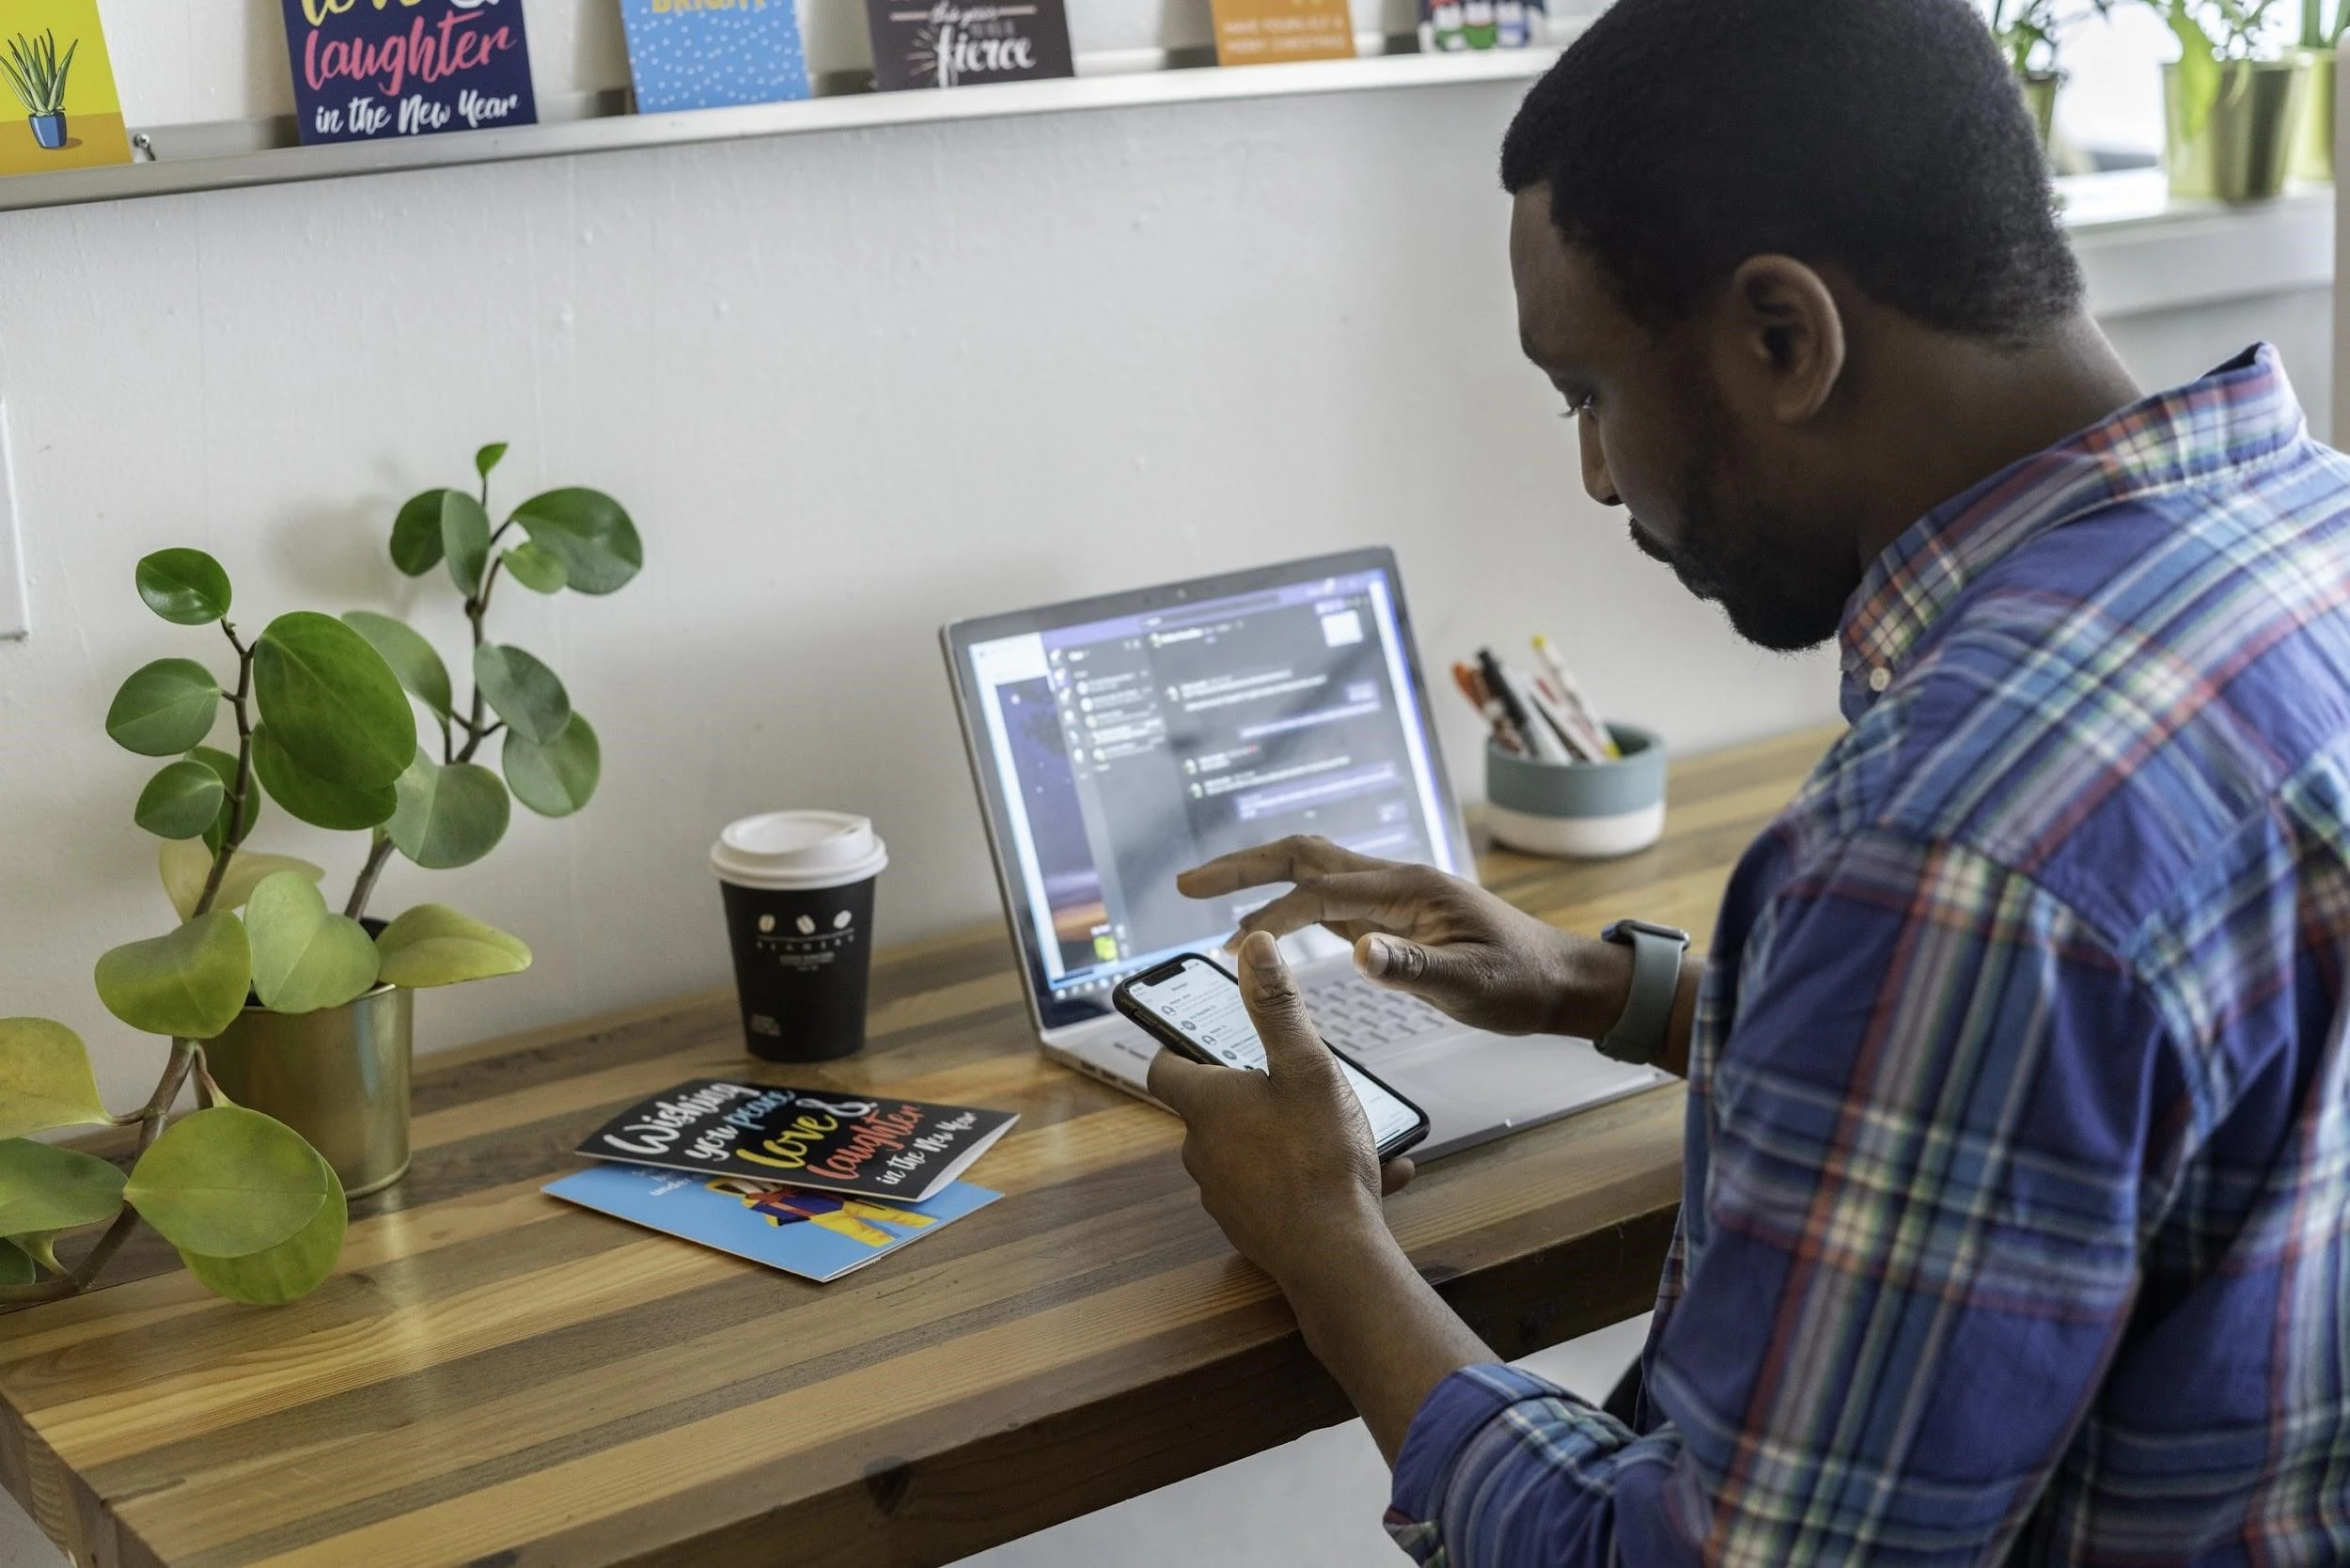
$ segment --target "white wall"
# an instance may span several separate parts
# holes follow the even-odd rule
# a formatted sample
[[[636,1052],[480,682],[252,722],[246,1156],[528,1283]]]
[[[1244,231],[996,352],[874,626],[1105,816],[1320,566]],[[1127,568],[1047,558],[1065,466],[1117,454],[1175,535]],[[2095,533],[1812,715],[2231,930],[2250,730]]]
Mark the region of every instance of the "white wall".
[[[102,949],[169,920],[129,806],[153,764],[115,749],[99,722],[117,682],[146,659],[215,647],[148,616],[130,586],[138,555],[184,541],[223,558],[248,626],[292,606],[410,609],[452,650],[461,628],[438,578],[414,588],[382,557],[391,510],[415,488],[461,479],[477,442],[512,439],[503,497],[570,481],[611,489],[639,518],[650,561],[637,584],[605,601],[501,592],[499,633],[555,662],[606,743],[604,792],[569,824],[519,816],[498,855],[463,872],[389,871],[380,908],[434,898],[524,933],[540,956],[528,976],[426,998],[420,1033],[434,1047],[724,980],[720,920],[703,854],[719,823],[757,808],[805,803],[870,810],[894,851],[881,898],[885,939],[990,917],[996,907],[932,633],[945,619],[1374,541],[1399,549],[1430,660],[1547,627],[1605,703],[1693,749],[1834,715],[1827,667],[1745,650],[1581,495],[1570,431],[1515,351],[1494,154],[1517,88],[1461,86],[798,137],[196,196],[0,216],[0,395],[11,424],[35,629],[0,654],[0,1011],[59,1016],[91,1037],[116,1100],[151,1081],[152,1051],[98,1008],[87,969]],[[276,812],[257,841],[323,860],[347,883],[360,841],[302,830]],[[1446,737],[1466,792],[1477,790],[1470,715],[1446,702]]]

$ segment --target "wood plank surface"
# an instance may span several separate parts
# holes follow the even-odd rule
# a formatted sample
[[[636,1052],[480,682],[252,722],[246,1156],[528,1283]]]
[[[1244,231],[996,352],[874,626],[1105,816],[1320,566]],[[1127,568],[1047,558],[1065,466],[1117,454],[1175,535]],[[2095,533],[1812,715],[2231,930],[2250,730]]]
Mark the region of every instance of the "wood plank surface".
[[[414,1169],[394,1189],[358,1202],[337,1273],[310,1298],[274,1310],[237,1307],[203,1293],[150,1233],[126,1247],[98,1292],[0,1317],[0,1481],[80,1563],[103,1565],[491,1565],[939,1563],[1277,1444],[1350,1414],[1264,1276],[1236,1258],[1201,1211],[1179,1163],[1180,1124],[1153,1108],[1047,1062],[1037,1050],[1000,926],[877,954],[869,1050],[847,1062],[764,1071],[766,1077],[1017,1109],[1021,1122],[970,1174],[1006,1200],[835,1284],[822,1287],[545,1198],[580,1138],[625,1105],[695,1074],[749,1072],[730,993],[711,993],[422,1058],[416,1068]],[[1672,1085],[1434,1164],[1387,1205],[1391,1225],[1421,1270],[1498,1351],[1514,1356],[1644,1309],[1678,1204],[1682,1091]],[[1796,788],[1831,737],[1810,732],[1675,763],[1665,841],[1625,860],[1582,866],[1495,851],[1481,860],[1486,883],[1543,917],[1585,932],[1625,913],[1707,929],[1736,855]]]

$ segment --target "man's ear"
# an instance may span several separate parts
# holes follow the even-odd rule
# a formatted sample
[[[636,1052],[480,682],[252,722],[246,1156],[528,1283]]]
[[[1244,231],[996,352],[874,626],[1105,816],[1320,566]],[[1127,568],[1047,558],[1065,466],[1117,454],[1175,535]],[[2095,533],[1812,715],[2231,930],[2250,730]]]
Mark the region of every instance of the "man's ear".
[[[1734,273],[1724,303],[1739,368],[1760,387],[1775,418],[1791,427],[1808,422],[1825,408],[1845,368],[1847,347],[1842,313],[1827,283],[1809,265],[1780,254],[1748,258]]]

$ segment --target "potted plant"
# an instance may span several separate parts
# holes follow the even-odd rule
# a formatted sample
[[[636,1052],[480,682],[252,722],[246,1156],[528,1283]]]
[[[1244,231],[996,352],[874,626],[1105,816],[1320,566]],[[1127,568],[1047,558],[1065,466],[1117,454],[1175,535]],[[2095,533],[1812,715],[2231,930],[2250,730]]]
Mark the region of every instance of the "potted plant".
[[[2159,11],[2181,45],[2181,59],[2165,68],[2166,152],[2170,189],[2174,196],[2244,202],[2272,198],[2280,193],[2291,164],[2310,70],[2307,56],[2264,57],[2263,34],[2277,0],[2145,0]]]
[[[141,1216],[156,1227],[209,1287],[243,1301],[287,1301],[314,1288],[338,1255],[349,1194],[385,1184],[405,1167],[410,991],[520,971],[530,956],[520,941],[439,904],[421,904],[387,923],[365,921],[367,902],[393,853],[427,868],[468,864],[503,837],[511,795],[546,816],[569,815],[591,796],[600,772],[600,746],[553,672],[525,651],[488,640],[485,617],[501,573],[540,592],[610,593],[634,576],[642,553],[627,513],[601,493],[569,488],[533,496],[493,531],[486,509],[489,476],[506,449],[498,444],[476,455],[481,495],[438,489],[410,499],[392,527],[393,561],[413,576],[446,561],[473,630],[472,694],[462,705],[437,652],[404,623],[368,612],[281,614],[248,641],[230,619],[232,585],[213,557],[188,548],[162,551],[138,563],[137,591],[157,616],[180,626],[218,625],[236,657],[229,683],[193,659],[161,659],[132,674],[108,709],[107,732],[130,751],[169,760],[139,793],[133,820],[159,838],[161,878],[181,922],[172,932],[109,950],[94,973],[101,1000],[122,1022],[172,1042],[155,1091],[139,1110],[117,1117],[100,1101],[83,1042],[63,1025],[37,1018],[0,1019],[0,1302],[48,1299],[86,1286]],[[369,833],[369,849],[341,914],[326,908],[319,866],[246,848],[266,796],[299,821]],[[29,1135],[94,1123],[138,1126],[138,1155],[130,1171]],[[58,1266],[57,1235],[102,1223],[108,1230],[70,1269]],[[200,1108],[165,1128],[168,1110],[192,1077]],[[206,745],[225,708],[235,728],[234,753]],[[430,714],[441,756],[421,745],[414,699]],[[502,778],[472,759],[499,735]],[[279,1029],[290,1028],[305,1055],[289,1054]]]
[[[276,900],[300,902],[304,918],[340,946],[346,965],[329,972],[313,962],[318,985],[279,996],[257,983],[253,1002],[208,1048],[212,1074],[231,1096],[282,1119],[320,1148],[355,1197],[387,1186],[406,1169],[414,988],[522,969],[530,960],[523,944],[431,904],[380,926],[367,916],[380,876],[395,854],[421,869],[452,870],[484,858],[505,836],[513,799],[544,817],[566,817],[588,804],[601,776],[600,740],[554,671],[527,651],[490,640],[486,616],[503,576],[539,593],[608,594],[626,585],[641,566],[641,544],[627,512],[608,495],[577,487],[549,491],[525,501],[494,529],[488,510],[490,476],[508,449],[499,442],[476,453],[478,493],[433,488],[410,498],[396,514],[388,547],[395,567],[413,577],[443,565],[462,599],[471,637],[464,700],[437,651],[402,620],[357,610],[316,630],[370,650],[385,675],[370,687],[370,707],[344,741],[370,754],[365,770],[282,745],[263,710],[249,748],[260,791],[294,818],[319,827],[367,832],[369,846],[338,915],[328,916],[319,894],[278,883]],[[184,842],[164,845],[164,879],[182,902],[203,866],[203,852]],[[203,760],[231,777],[237,760],[217,752]],[[457,972],[438,967],[437,957],[462,954]],[[498,770],[478,759],[494,739]],[[373,936],[374,968],[361,935]],[[428,725],[418,744],[417,708]]]
[[[2057,96],[2065,78],[2058,64],[2060,21],[2056,0],[1992,0],[1990,25],[2016,77],[2045,150],[2049,143]]]
[[[67,130],[64,107],[68,78],[79,39],[75,39],[60,58],[53,30],[45,30],[41,39],[34,40],[21,33],[8,42],[0,57],[0,71],[5,71],[11,88],[26,111],[37,145],[45,149],[57,150],[66,145]]]
[[[2338,43],[2346,23],[2350,23],[2350,2],[2340,5],[2329,22],[2325,15],[2325,0],[2303,0],[2300,45],[2309,62],[2305,100],[2291,173],[2292,178],[2326,183],[2334,179],[2335,112]]]

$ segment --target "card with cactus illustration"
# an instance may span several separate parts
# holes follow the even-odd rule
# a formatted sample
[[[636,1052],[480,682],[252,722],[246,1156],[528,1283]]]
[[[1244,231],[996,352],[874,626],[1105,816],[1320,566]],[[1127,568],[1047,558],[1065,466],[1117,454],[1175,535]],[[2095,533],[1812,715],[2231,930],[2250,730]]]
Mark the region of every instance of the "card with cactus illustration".
[[[111,64],[101,26],[97,0],[0,0],[0,174],[29,173],[130,162],[131,152]]]

